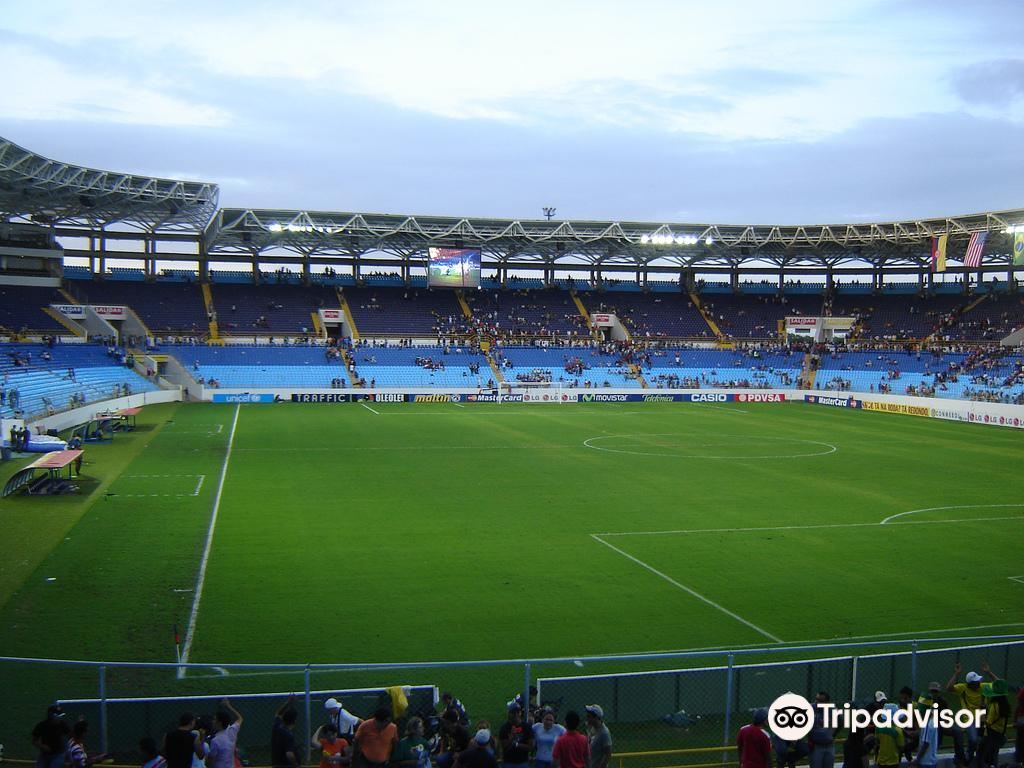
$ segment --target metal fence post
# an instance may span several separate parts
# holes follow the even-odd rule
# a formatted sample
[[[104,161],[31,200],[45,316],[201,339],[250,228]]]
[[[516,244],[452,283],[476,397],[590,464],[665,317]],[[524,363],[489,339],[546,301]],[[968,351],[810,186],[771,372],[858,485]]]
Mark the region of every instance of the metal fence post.
[[[857,701],[858,680],[859,666],[859,656],[854,656],[852,660],[852,668],[851,691],[850,698],[851,704]]]
[[[917,690],[918,662],[917,654],[918,650],[918,643],[915,639],[912,644],[911,657],[911,688],[915,691]]]
[[[731,730],[731,713],[734,683],[734,654],[728,654],[727,669],[726,692],[724,714],[723,747],[728,746],[730,742]],[[727,752],[723,749],[722,756],[722,762],[724,765],[727,761]]]
[[[99,672],[100,722],[100,736],[101,752],[108,753],[108,724],[107,701],[106,678],[106,665],[99,665]]]
[[[312,743],[311,688],[311,672],[308,664],[304,671],[305,707],[306,731],[306,762],[310,764],[312,753]]]
[[[523,712],[523,722],[526,723],[531,711],[530,687],[531,679],[531,665],[527,661],[524,665]]]

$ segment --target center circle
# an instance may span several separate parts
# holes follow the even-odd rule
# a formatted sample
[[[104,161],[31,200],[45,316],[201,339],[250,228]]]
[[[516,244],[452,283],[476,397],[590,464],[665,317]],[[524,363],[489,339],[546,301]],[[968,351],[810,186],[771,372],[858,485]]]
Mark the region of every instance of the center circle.
[[[690,459],[735,460],[764,459],[785,459],[821,456],[833,453],[838,450],[836,446],[825,442],[795,438],[748,435],[693,433],[644,433],[642,434],[606,435],[589,438],[583,442],[584,447],[605,452],[632,455]]]

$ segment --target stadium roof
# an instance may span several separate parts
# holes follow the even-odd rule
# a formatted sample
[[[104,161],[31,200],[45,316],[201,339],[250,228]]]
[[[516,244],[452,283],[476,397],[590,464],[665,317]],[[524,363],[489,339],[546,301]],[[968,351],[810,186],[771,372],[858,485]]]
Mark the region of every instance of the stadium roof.
[[[528,268],[599,269],[672,271],[691,268],[721,271],[741,268],[815,271],[870,266],[886,269],[918,270],[928,266],[932,237],[948,233],[950,263],[962,260],[971,233],[989,231],[985,268],[1005,269],[1010,263],[1012,228],[1024,228],[1024,209],[885,223],[797,225],[741,225],[598,221],[523,220],[268,209],[217,208],[219,189],[216,184],[164,179],[87,168],[47,159],[0,137],[0,220],[33,222],[54,227],[56,236],[76,237],[98,235],[120,239],[162,238],[197,241],[202,254],[228,261],[310,258],[345,261],[371,255],[376,263],[425,260],[429,246],[481,247],[487,265]]]
[[[167,232],[184,232],[201,233],[216,212],[220,188],[215,184],[157,178],[93,169],[55,161],[36,154],[0,137],[0,218],[7,220],[22,220],[59,227],[78,227],[99,231],[114,226],[146,233]]]
[[[429,246],[481,247],[487,260],[510,266],[534,267],[593,268],[614,265],[630,265],[640,268],[740,267],[760,263],[772,268],[825,268],[867,263],[889,267],[924,267],[929,262],[932,237],[950,234],[949,260],[962,260],[970,234],[983,231],[991,232],[986,249],[988,266],[998,262],[997,254],[1011,252],[1007,229],[1024,221],[1024,209],[944,218],[871,224],[793,225],[737,225],[648,223],[638,222],[522,220],[231,208],[218,211],[207,233],[207,252],[213,255],[251,255],[265,260],[274,252],[323,257],[389,253],[397,259],[425,258]]]

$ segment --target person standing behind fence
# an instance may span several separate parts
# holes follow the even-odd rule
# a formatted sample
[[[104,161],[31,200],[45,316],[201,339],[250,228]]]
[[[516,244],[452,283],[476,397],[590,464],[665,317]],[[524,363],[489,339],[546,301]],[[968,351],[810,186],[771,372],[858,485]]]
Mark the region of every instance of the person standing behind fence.
[[[244,720],[243,716],[233,707],[228,699],[224,698],[221,703],[221,708],[216,712],[213,725],[216,730],[209,744],[207,764],[208,768],[234,768],[234,759],[238,736]]]
[[[985,683],[982,687],[982,692],[987,704],[984,735],[979,745],[975,763],[978,768],[998,767],[1000,750],[1005,743],[1011,710],[1007,694],[1008,690],[1006,680],[996,679],[989,683]]]
[[[357,768],[385,768],[398,741],[397,727],[391,720],[391,711],[385,707],[380,707],[375,712],[372,720],[365,721],[359,726],[355,736],[354,763]]]
[[[555,714],[550,708],[546,708],[542,711],[541,722],[532,725],[534,741],[536,747],[535,762],[535,768],[551,768],[552,756],[553,749],[557,739],[566,733],[566,728],[555,722]]]
[[[165,733],[162,752],[165,758],[168,768],[192,768],[193,756],[205,757],[205,748],[202,742],[199,731],[195,730],[196,718],[192,713],[186,712],[179,717],[179,725],[176,729]]]
[[[957,661],[953,674],[947,684],[947,690],[956,694],[958,709],[973,711],[985,708],[984,699],[981,692],[982,675],[972,671],[967,672],[964,683],[958,683],[957,680],[962,671],[962,665]],[[973,763],[980,738],[977,728],[971,725],[964,729],[957,727],[954,733],[955,762],[962,768]],[[982,664],[982,670],[991,674],[987,664]],[[963,742],[965,734],[967,743],[965,751]]]
[[[578,713],[570,711],[566,713],[565,721],[566,733],[557,739],[554,745],[552,755],[552,768],[586,768],[590,755],[589,741],[586,736],[578,731],[580,720]]]
[[[766,708],[760,708],[754,711],[752,723],[742,726],[738,733],[736,743],[740,768],[770,768],[770,757],[772,749],[771,739],[766,730],[769,713]]]
[[[163,756],[159,754],[155,739],[151,737],[143,737],[139,743],[139,749],[143,759],[143,763],[142,768],[166,768],[166,762]]]
[[[326,700],[324,707],[328,714],[329,722],[337,727],[338,735],[351,743],[354,739],[354,735],[356,730],[363,721],[358,717],[349,712],[343,708],[342,702],[338,699],[331,697]]]
[[[604,722],[604,716],[603,709],[599,704],[585,705],[587,717],[587,725],[589,736],[589,747],[590,753],[588,768],[607,768],[612,754],[612,738],[610,732]]]
[[[294,731],[296,725],[298,714],[294,706],[295,697],[293,693],[288,699],[276,712],[272,728],[271,741],[271,763],[274,768],[298,768],[300,764]]]
[[[499,731],[499,741],[502,752],[502,762],[505,768],[528,768],[530,751],[533,743],[532,729],[523,722],[523,708],[518,702],[514,701],[508,704],[508,718]]]
[[[321,750],[322,754],[320,762],[320,768],[338,768],[342,765],[350,764],[349,743],[346,739],[338,737],[337,727],[333,724],[327,724],[319,727],[313,736],[311,746]]]
[[[55,704],[48,707],[46,719],[40,722],[34,727],[31,735],[33,745],[38,751],[36,762],[36,768],[62,768],[64,764],[65,750],[70,733],[70,729],[64,719],[65,714],[60,704]]]
[[[824,691],[819,691],[814,701],[820,706],[815,706],[814,724],[810,732],[808,742],[810,751],[809,758],[809,768],[834,768],[834,749],[835,729],[827,728],[824,720],[825,712],[820,705],[830,703],[830,695]]]

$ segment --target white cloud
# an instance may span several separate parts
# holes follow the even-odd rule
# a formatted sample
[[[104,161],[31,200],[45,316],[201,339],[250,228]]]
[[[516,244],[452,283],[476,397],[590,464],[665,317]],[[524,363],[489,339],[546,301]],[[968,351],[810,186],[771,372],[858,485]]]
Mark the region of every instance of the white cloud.
[[[27,47],[15,44],[0,48],[0,70],[5,73],[4,99],[0,99],[0,117],[11,119],[68,121],[91,121],[171,126],[192,126],[215,127],[225,125],[229,116],[222,108],[193,103],[133,80],[129,74],[98,77],[82,69],[75,71],[56,60]]]
[[[107,45],[122,48],[139,61],[139,77],[159,66],[195,90],[210,89],[201,106],[183,105],[164,88],[136,82],[128,71],[109,83],[98,80],[85,65],[74,73],[44,60],[42,68],[19,66],[27,88],[18,97],[23,110],[45,115],[48,104],[36,84],[43,81],[58,113],[81,119],[81,101],[110,106],[120,118],[172,124],[220,125],[228,119],[216,103],[213,83],[271,81],[325,97],[355,95],[420,113],[534,125],[607,126],[710,135],[729,140],[808,140],[836,134],[863,120],[903,117],[958,108],[990,114],[992,106],[957,104],[943,73],[974,60],[968,24],[955,24],[941,14],[870,15],[859,0],[778,0],[770,4],[738,0],[617,3],[597,0],[550,3],[533,0],[504,4],[455,1],[442,4],[386,0],[370,3],[107,4],[101,14],[94,7],[68,2],[43,23],[33,24],[30,10],[5,22],[22,33],[44,35],[59,45]],[[762,84],[755,75],[766,70],[782,75]],[[1009,116],[1024,120],[1024,106],[1018,104]]]

